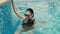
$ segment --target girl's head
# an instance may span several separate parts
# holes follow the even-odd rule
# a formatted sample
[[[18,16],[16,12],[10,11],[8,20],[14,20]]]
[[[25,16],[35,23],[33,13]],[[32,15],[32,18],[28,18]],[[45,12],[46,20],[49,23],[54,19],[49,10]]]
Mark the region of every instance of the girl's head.
[[[25,16],[30,16],[34,17],[34,14],[33,9],[29,8],[26,10]]]

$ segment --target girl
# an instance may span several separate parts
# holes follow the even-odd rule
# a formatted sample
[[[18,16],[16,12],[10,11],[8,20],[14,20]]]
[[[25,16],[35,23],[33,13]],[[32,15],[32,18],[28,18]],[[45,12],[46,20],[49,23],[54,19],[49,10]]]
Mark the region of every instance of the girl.
[[[32,33],[34,26],[36,20],[34,18],[34,13],[32,9],[30,8],[27,9],[25,14],[24,15],[24,16],[20,14],[16,8],[15,4],[13,0],[11,0],[12,2],[13,9],[17,16],[23,19],[24,19],[23,22],[23,24],[18,26],[18,28],[16,32],[14,33],[17,34],[18,34],[22,32],[23,31],[27,32],[27,34],[33,34],[33,31]],[[45,22],[43,21],[38,21],[41,22]]]

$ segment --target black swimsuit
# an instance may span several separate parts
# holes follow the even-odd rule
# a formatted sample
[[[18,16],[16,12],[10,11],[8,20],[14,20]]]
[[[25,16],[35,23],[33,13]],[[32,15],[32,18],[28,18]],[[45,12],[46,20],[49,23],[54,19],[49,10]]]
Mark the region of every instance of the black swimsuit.
[[[22,23],[23,28],[25,28],[30,27],[34,25],[35,19],[32,20],[28,18],[27,18],[23,20],[23,25]]]

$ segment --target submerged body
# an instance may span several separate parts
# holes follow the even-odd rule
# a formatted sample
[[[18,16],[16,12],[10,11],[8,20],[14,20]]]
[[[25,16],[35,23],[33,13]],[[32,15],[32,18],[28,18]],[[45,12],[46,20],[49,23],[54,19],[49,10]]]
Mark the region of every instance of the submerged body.
[[[34,25],[35,23],[35,19],[31,20],[28,18],[27,18],[23,20],[23,24],[18,26],[18,28],[16,32],[14,33],[17,34],[21,34],[21,32],[26,32],[28,34],[33,34]],[[28,21],[28,22],[27,23],[27,21]]]

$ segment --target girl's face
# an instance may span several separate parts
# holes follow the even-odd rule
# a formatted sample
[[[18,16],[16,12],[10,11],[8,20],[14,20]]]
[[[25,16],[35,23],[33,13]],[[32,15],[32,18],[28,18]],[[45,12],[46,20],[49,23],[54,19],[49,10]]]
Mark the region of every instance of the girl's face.
[[[26,13],[24,14],[31,15],[30,11],[26,11]]]
[[[31,15],[30,11],[26,11],[25,15],[24,13],[25,17],[30,17]]]

